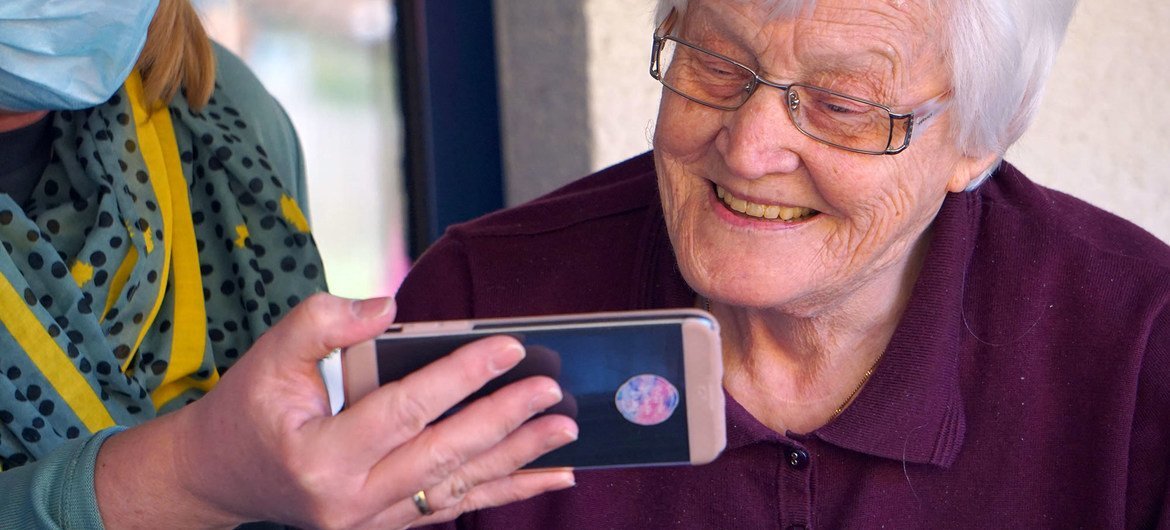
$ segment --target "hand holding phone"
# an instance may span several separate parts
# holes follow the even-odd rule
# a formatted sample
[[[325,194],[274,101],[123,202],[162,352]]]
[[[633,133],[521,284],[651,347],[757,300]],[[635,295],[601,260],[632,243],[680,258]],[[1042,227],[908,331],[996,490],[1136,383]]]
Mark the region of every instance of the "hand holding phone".
[[[541,317],[416,323],[396,326],[377,339],[348,348],[342,357],[345,399],[349,404],[381,385],[397,380],[470,342],[492,335],[511,335],[523,343],[528,355],[519,365],[491,382],[449,411],[448,415],[507,385],[538,374],[553,377],[561,385],[565,398],[544,414],[561,414],[575,418],[581,431],[579,441],[545,455],[528,466],[534,468],[565,467],[586,468],[708,463],[726,446],[721,354],[717,322],[706,312],[686,309]]]
[[[522,346],[509,337],[494,337],[468,345],[392,385],[379,388],[335,417],[325,407],[324,388],[314,380],[318,359],[331,348],[373,339],[394,320],[394,303],[388,299],[352,301],[321,293],[305,299],[260,338],[207,395],[183,408],[113,435],[102,444],[93,481],[103,519],[117,527],[140,524],[145,510],[156,521],[174,521],[181,526],[230,527],[249,521],[268,520],[298,527],[399,528],[444,522],[464,512],[513,502],[574,484],[571,472],[515,473],[521,465],[576,437],[577,426],[566,417],[550,416],[525,422],[533,413],[562,399],[558,384],[547,378],[530,378],[512,385],[434,425],[435,419],[502,371],[512,368],[524,356]],[[170,465],[171,473],[157,473],[143,458]],[[415,499],[422,490],[432,514],[426,516]]]

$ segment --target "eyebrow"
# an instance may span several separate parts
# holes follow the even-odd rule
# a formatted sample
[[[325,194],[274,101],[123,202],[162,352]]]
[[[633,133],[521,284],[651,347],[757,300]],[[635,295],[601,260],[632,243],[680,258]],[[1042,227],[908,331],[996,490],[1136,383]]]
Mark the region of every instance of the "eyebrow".
[[[834,51],[815,51],[804,54],[798,58],[801,65],[810,65],[814,67],[802,69],[802,74],[841,73],[846,75],[880,79],[884,85],[893,84],[896,80],[896,64],[889,55],[873,48],[852,53],[845,53]]]
[[[722,11],[708,8],[706,4],[701,4],[698,8],[688,12],[682,19],[682,23],[676,26],[675,34],[682,35],[685,29],[699,31],[701,35],[713,34],[746,50],[752,50],[748,42],[744,41],[738,32],[734,31],[735,25],[729,21]],[[696,14],[705,15],[701,19],[704,24],[697,26],[693,21]]]
[[[847,52],[814,47],[805,47],[811,50],[796,56],[795,60],[801,68],[795,73],[802,79],[770,79],[785,82],[813,82],[806,77],[822,74],[840,74],[851,78],[871,81],[877,79],[878,83],[870,83],[877,92],[869,97],[892,97],[897,73],[896,63],[889,51],[882,48],[868,48]],[[729,56],[760,72],[766,78],[770,78],[767,71],[760,67],[757,50],[735,29],[739,27],[726,12],[710,8],[703,4],[683,18],[682,24],[676,27],[675,33],[683,36],[683,30],[691,30],[699,40],[709,38],[739,49],[750,57],[738,57],[722,47],[712,50]],[[695,22],[696,14],[700,22]],[[710,44],[697,43],[704,46]]]

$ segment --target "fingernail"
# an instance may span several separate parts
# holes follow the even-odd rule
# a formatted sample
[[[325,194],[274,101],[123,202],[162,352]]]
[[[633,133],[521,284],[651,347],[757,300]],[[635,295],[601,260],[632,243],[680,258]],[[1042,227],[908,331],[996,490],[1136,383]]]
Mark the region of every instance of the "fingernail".
[[[578,430],[574,427],[573,429],[565,429],[560,431],[554,436],[549,439],[548,445],[549,449],[559,447],[577,440],[579,436]]]
[[[391,297],[381,297],[362,300],[356,300],[352,302],[351,307],[352,312],[357,318],[365,320],[377,319],[384,316],[389,313],[394,306],[394,299]]]
[[[559,402],[563,399],[563,394],[560,388],[554,385],[549,387],[544,391],[533,397],[529,404],[530,412],[535,413],[540,412]]]
[[[505,347],[495,352],[489,360],[489,370],[496,376],[500,375],[514,367],[525,357],[526,352],[523,346],[516,342],[509,342]]]
[[[550,450],[565,446],[577,440],[577,427],[575,424],[572,428],[561,429],[544,440],[544,450]]]

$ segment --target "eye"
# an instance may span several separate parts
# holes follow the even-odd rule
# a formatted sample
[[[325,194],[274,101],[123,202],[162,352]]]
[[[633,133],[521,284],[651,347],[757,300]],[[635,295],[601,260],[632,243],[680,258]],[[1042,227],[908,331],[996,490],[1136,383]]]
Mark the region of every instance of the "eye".
[[[843,100],[838,99],[823,102],[822,107],[827,111],[834,114],[849,115],[855,115],[864,113],[869,109],[854,105],[844,103]]]
[[[734,64],[715,56],[708,55],[695,61],[692,87],[705,93],[704,97],[711,100],[716,100],[720,104],[725,104],[725,100],[729,98],[739,98],[746,92],[750,92],[752,83],[752,77],[750,73]]]
[[[712,56],[705,58],[702,62],[702,66],[708,74],[722,78],[741,78],[745,77],[745,73],[733,64]]]

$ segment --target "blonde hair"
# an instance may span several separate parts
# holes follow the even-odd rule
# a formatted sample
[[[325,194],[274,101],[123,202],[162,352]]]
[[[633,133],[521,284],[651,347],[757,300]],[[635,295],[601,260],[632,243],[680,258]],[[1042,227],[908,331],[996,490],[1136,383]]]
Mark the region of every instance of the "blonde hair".
[[[210,100],[215,81],[215,58],[211,42],[196,11],[188,0],[161,0],[149,28],[144,48],[137,62],[137,68],[142,76],[147,99],[156,105],[166,105],[183,88],[190,107],[198,110]]]

